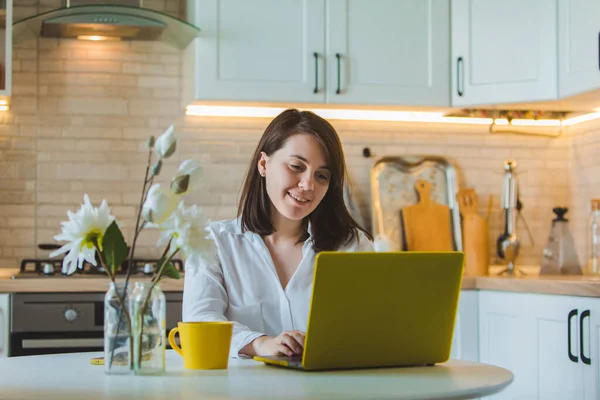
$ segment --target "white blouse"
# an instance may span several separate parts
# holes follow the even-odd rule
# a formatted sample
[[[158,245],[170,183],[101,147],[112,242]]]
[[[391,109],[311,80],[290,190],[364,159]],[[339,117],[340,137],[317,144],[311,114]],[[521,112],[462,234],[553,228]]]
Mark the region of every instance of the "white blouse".
[[[256,338],[263,335],[276,336],[285,331],[295,330],[306,331],[307,326],[315,258],[311,236],[306,240],[302,248],[302,259],[284,291],[279,279],[269,251],[260,235],[255,233],[241,230],[241,218],[228,221],[218,221],[210,224],[209,229],[215,242],[217,250],[218,262],[213,264],[191,265],[186,262],[183,298],[183,321],[233,321],[233,335],[231,345],[230,356],[237,357],[240,350]],[[359,232],[359,240],[338,251],[374,251],[373,245],[363,232]]]

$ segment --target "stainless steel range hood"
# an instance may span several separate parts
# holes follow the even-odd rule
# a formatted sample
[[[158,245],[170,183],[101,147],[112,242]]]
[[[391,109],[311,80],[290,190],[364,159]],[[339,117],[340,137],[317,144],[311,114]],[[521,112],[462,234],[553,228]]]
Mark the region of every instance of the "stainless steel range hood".
[[[64,7],[23,19],[15,22],[13,26],[13,39],[15,43],[37,37],[70,38],[93,40],[139,40],[164,42],[180,49],[184,48],[195,38],[199,36],[200,28],[166,14],[143,7],[143,0],[65,0]]]

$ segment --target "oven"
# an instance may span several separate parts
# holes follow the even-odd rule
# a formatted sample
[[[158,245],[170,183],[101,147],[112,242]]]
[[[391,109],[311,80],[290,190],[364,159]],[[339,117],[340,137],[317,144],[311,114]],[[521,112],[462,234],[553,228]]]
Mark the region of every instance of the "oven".
[[[104,299],[105,293],[95,292],[88,293],[16,293],[12,295],[11,308],[10,335],[8,357],[31,355],[96,351],[103,351]],[[166,334],[181,321],[182,292],[165,292],[166,302]]]

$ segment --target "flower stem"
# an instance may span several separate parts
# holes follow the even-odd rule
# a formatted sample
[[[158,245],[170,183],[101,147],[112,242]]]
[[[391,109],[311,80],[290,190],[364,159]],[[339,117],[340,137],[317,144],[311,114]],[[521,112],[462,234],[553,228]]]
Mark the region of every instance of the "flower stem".
[[[128,261],[127,266],[127,271],[125,281],[125,290],[126,292],[129,280],[133,267],[133,260],[137,239],[141,231],[145,225],[144,223],[140,225],[141,213],[143,206],[147,196],[147,191],[148,183],[151,183],[154,177],[153,175],[150,179],[148,177],[150,170],[152,155],[152,148],[149,147],[147,164],[141,196],[140,202],[137,215],[134,234],[131,248],[130,249]]]

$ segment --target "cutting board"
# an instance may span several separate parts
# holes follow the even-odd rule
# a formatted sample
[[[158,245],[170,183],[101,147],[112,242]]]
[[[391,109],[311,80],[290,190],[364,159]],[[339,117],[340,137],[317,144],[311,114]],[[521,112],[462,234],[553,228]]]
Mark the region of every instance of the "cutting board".
[[[488,224],[487,220],[478,213],[478,197],[473,188],[460,189],[457,195],[457,200],[462,218],[462,227],[463,249],[465,256],[465,275],[472,276],[481,276],[488,275],[490,259],[489,238]]]
[[[453,246],[452,231],[450,210],[447,206],[433,202],[430,197],[431,185],[427,180],[418,179],[414,184],[419,196],[418,203],[414,205],[405,206],[402,210],[403,230],[406,246],[408,251],[453,251]]]

